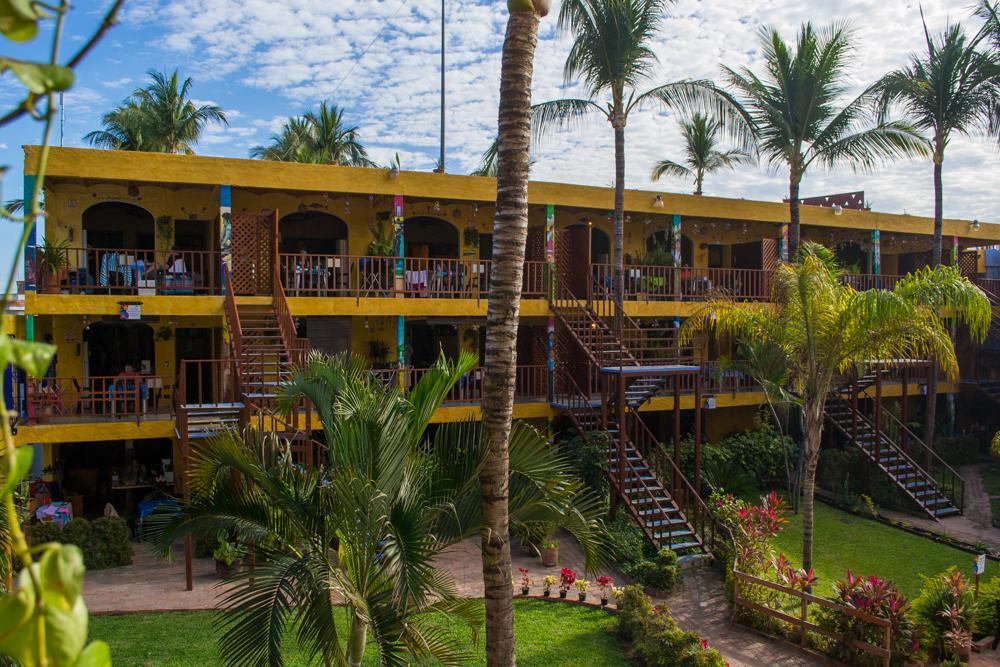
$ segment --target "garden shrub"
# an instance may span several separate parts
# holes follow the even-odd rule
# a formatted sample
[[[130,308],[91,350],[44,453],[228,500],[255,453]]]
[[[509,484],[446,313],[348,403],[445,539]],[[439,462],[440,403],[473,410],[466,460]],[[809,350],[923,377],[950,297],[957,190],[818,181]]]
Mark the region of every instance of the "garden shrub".
[[[132,545],[129,539],[128,528],[122,519],[115,517],[104,517],[91,522],[82,518],[75,518],[63,527],[51,522],[36,523],[26,528],[26,535],[29,545],[34,546],[50,542],[59,542],[78,546],[82,550],[86,569],[99,570],[131,564],[133,557]]]
[[[1000,598],[1000,577],[994,577],[981,585],[976,602],[976,609],[974,615],[974,631],[977,636],[993,635],[997,630],[998,617],[997,612],[997,602]]]
[[[618,566],[628,576],[639,584],[665,592],[672,590],[678,577],[677,554],[666,547],[657,553],[640,529],[633,524],[630,519],[620,518],[606,526],[612,551],[616,556]]]
[[[639,665],[646,667],[723,667],[726,663],[722,656],[695,633],[680,630],[665,607],[654,607],[649,599],[638,586],[632,585],[625,588],[619,603],[618,633],[621,638],[632,643],[632,656]]]
[[[858,474],[860,459],[859,453],[852,449],[839,449],[823,448],[820,453],[816,476],[816,485],[823,490],[846,497],[853,497],[855,491],[854,480],[860,478]]]
[[[737,433],[716,444],[705,444],[702,448],[702,478],[714,490],[722,489],[740,496],[752,496],[763,490],[786,487],[785,455],[794,457],[794,445],[790,438],[782,439],[773,428],[765,424],[758,428]],[[692,439],[687,438],[681,443],[681,471],[690,478],[694,471],[694,444]]]
[[[590,492],[600,498],[606,499],[609,495],[610,490],[609,481],[607,477],[607,458],[608,436],[605,432],[591,432],[586,437],[578,435],[563,441],[561,446],[567,459],[574,468],[575,474]]]
[[[975,435],[955,435],[938,439],[934,449],[950,464],[957,465],[977,462],[981,454],[980,438]]]
[[[942,573],[932,577],[924,577],[924,585],[919,596],[913,603],[914,617],[921,630],[924,643],[935,656],[944,656],[946,652],[946,634],[953,629],[952,624],[944,614],[950,610],[955,610],[963,619],[965,630],[972,630],[977,624],[977,607],[972,589],[958,570],[953,567]]]
[[[848,607],[891,622],[892,654],[892,665],[904,665],[918,647],[916,628],[909,603],[893,583],[875,576],[855,576],[849,570],[846,579],[835,582],[834,587],[837,601]],[[845,613],[822,607],[816,613],[818,624],[827,629],[876,646],[882,646],[884,641],[883,629]],[[838,660],[852,665],[871,664],[880,664],[877,659],[864,652],[841,642],[828,642],[827,651]]]

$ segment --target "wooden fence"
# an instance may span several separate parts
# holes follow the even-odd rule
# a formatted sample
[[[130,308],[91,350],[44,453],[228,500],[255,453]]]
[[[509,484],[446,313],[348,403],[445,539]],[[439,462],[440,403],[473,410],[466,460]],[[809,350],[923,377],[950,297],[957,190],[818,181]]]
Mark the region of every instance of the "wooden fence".
[[[774,619],[785,622],[798,629],[800,645],[804,648],[807,643],[807,633],[812,632],[849,646],[876,658],[886,667],[890,665],[892,650],[891,622],[829,600],[777,583],[734,570],[735,583],[733,606],[752,610]],[[811,605],[822,607],[853,617],[882,629],[883,633],[883,641],[881,646],[868,643],[822,627],[809,620],[809,610]],[[764,587],[798,600],[799,613],[795,615],[752,601],[742,595],[743,587],[748,585]]]

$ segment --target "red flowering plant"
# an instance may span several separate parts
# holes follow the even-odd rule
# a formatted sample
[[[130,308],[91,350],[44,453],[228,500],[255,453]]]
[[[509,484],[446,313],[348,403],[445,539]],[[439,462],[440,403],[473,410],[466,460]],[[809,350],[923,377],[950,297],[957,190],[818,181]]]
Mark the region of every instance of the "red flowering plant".
[[[802,591],[809,591],[816,579],[813,569],[811,568],[807,571],[801,568],[795,569],[787,558],[780,553],[772,557],[771,563],[776,573],[777,581],[786,586]]]
[[[560,592],[562,596],[572,587],[577,578],[575,571],[569,568],[562,568],[560,578]]]
[[[519,567],[518,570],[521,576],[521,585],[522,591],[527,591],[532,583],[529,577],[529,571],[527,568]]]
[[[715,494],[712,498],[715,514],[731,531],[735,544],[735,558],[737,568],[745,573],[761,576],[770,570],[773,550],[771,541],[784,527],[788,522],[785,516],[789,507],[778,493],[772,491],[761,498],[758,506],[739,499],[731,494]]]
[[[607,575],[601,575],[596,580],[600,590],[600,595],[602,600],[606,600],[610,597],[613,585],[613,581],[611,577]]]
[[[846,579],[834,582],[835,599],[842,605],[875,617],[887,620],[891,622],[892,663],[901,665],[906,663],[909,657],[920,648],[916,625],[910,615],[911,608],[909,602],[893,583],[875,575],[863,576],[848,570]],[[855,640],[881,646],[884,640],[884,629],[862,619],[833,609],[822,608],[816,612],[818,623],[825,628]],[[871,656],[843,642],[832,642],[828,649],[833,657],[849,664],[862,664]]]

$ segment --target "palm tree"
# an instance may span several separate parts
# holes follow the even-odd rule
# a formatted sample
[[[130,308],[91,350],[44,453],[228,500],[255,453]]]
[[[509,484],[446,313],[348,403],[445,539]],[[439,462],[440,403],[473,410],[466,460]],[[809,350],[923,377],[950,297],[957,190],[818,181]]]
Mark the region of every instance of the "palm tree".
[[[911,55],[909,65],[889,73],[877,85],[879,113],[884,116],[892,106],[899,106],[918,129],[929,133],[932,151],[934,194],[934,234],[931,263],[936,266],[942,262],[943,203],[943,185],[942,174],[946,147],[954,133],[971,134],[977,129],[1000,140],[1000,52],[989,48],[990,20],[969,40],[960,24],[948,26],[936,39],[932,38],[924,21],[926,53]],[[933,447],[936,424],[936,401],[930,401],[925,422],[925,441]],[[927,389],[936,397],[938,381],[936,370],[931,370]]]
[[[512,426],[516,363],[516,344],[528,224],[528,185],[530,165],[531,121],[531,85],[539,19],[549,12],[549,0],[508,0],[509,18],[503,47],[498,116],[498,136],[495,148],[497,190],[493,234],[493,271],[488,300],[484,371],[483,428],[487,438],[487,456],[479,474],[480,490],[479,504],[484,526],[481,541],[482,565],[486,614],[486,654],[489,667],[512,667],[515,663],[515,647],[511,571],[509,510],[511,502],[509,482],[513,455]]]
[[[803,568],[812,568],[815,478],[827,399],[829,392],[846,384],[846,376],[882,360],[905,359],[933,359],[949,378],[958,378],[958,364],[948,329],[939,314],[946,307],[952,316],[968,325],[973,339],[984,339],[990,320],[990,306],[984,294],[953,267],[926,268],[899,281],[893,291],[879,290],[857,291],[843,283],[832,253],[821,245],[805,242],[793,262],[780,265],[773,280],[772,304],[760,305],[717,299],[704,305],[682,325],[681,338],[688,342],[696,333],[713,332],[717,337],[758,344],[782,352],[785,389],[800,407],[804,431],[802,484],[803,494]]]
[[[688,120],[682,120],[680,124],[685,140],[685,156],[683,164],[669,160],[663,160],[656,163],[651,174],[651,179],[655,181],[666,175],[693,179],[695,184],[694,195],[703,195],[702,187],[705,175],[726,168],[753,163],[753,158],[748,152],[737,149],[722,151],[718,150],[719,122],[700,113],[694,115]]]
[[[1000,140],[1000,54],[988,48],[990,33],[988,23],[969,39],[960,24],[949,25],[935,40],[924,23],[926,53],[911,54],[909,65],[889,73],[876,85],[879,111],[883,116],[895,105],[900,107],[916,128],[929,133],[932,152],[934,187],[934,240],[932,250],[932,265],[940,264],[942,260],[943,184],[942,177],[945,149],[954,133],[971,134],[978,130]]]
[[[766,74],[762,79],[745,66],[738,71],[728,67],[723,68],[728,82],[741,97],[741,104],[753,121],[758,151],[774,167],[785,166],[789,171],[789,256],[793,258],[800,244],[799,190],[802,179],[813,164],[831,167],[844,163],[856,169],[872,169],[885,161],[913,154],[927,154],[926,144],[908,123],[872,119],[869,110],[875,94],[871,87],[842,107],[837,102],[845,91],[846,69],[853,51],[850,29],[839,23],[817,33],[809,22],[800,27],[794,48],[790,47],[776,30],[764,27],[760,35]]]
[[[376,163],[369,159],[366,148],[361,144],[357,126],[347,126],[344,116],[344,110],[324,100],[316,111],[310,111],[301,116],[289,118],[278,135],[272,137],[270,145],[253,147],[249,153],[253,158],[270,160],[363,167],[376,167]]]
[[[625,130],[630,115],[650,104],[714,113],[726,131],[731,128],[740,138],[748,136],[749,128],[737,104],[726,92],[715,87],[711,82],[686,80],[661,85],[640,93],[635,89],[652,75],[656,59],[650,44],[658,32],[667,0],[565,0],[560,8],[558,27],[575,35],[564,68],[564,80],[568,83],[579,77],[588,88],[589,98],[568,98],[541,103],[533,107],[532,125],[537,139],[555,127],[562,127],[578,122],[590,114],[602,115],[614,129],[615,157],[615,186],[613,251],[616,328],[620,327],[620,315],[623,311],[623,246],[625,163]]]
[[[993,48],[996,50],[1000,48],[1000,11],[997,4],[991,0],[981,0],[979,4],[975,7],[974,15],[986,22],[984,28],[989,32]]]
[[[102,117],[103,129],[90,132],[83,138],[92,145],[119,150],[134,150],[154,152],[194,154],[193,145],[197,143],[206,126],[210,123],[216,122],[229,125],[224,111],[216,105],[208,104],[196,106],[189,97],[193,81],[189,77],[181,81],[177,69],[170,74],[153,70],[147,72],[153,81],[146,86],[135,90],[120,106]]]
[[[428,422],[454,385],[476,363],[472,355],[463,355],[455,364],[440,359],[405,397],[396,386],[382,386],[358,358],[327,358],[315,353],[281,390],[278,405],[287,409],[308,397],[318,413],[327,446],[327,462],[314,468],[292,462],[286,443],[250,432],[243,438],[232,432],[193,449],[190,468],[191,502],[176,515],[160,517],[156,541],[164,555],[177,540],[187,535],[225,532],[255,559],[254,573],[235,576],[222,602],[226,615],[219,647],[227,665],[282,664],[282,641],[293,626],[297,643],[318,663],[357,666],[370,642],[380,665],[437,662],[447,665],[466,665],[474,658],[461,651],[444,627],[459,619],[478,629],[483,617],[476,602],[459,599],[452,577],[433,562],[447,548],[482,533],[485,523],[480,509],[478,476],[487,462],[489,443],[483,425],[475,422],[449,423],[428,432]],[[536,530],[543,522],[556,521],[578,535],[589,561],[598,565],[606,556],[598,499],[585,496],[570,467],[535,429],[521,423],[512,430],[510,451],[511,521],[518,531]]]

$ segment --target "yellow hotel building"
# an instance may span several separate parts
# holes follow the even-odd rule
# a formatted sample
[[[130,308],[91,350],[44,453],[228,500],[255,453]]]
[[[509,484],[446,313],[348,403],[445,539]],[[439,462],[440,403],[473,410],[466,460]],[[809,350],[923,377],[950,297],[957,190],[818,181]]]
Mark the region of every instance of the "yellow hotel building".
[[[180,471],[186,446],[220,426],[263,420],[312,457],[313,425],[308,409],[280,418],[269,407],[281,376],[310,349],[331,353],[349,351],[370,360],[376,380],[410,386],[440,353],[481,352],[490,275],[494,180],[480,177],[146,153],[52,148],[45,181],[45,244],[33,244],[26,253],[25,325],[27,336],[58,345],[58,358],[45,381],[19,381],[18,445],[38,445],[64,489],[83,497],[83,512],[94,513],[114,498],[112,474],[135,458],[153,471]],[[631,190],[625,193],[625,322],[619,335],[612,327],[610,247],[612,189],[534,181],[529,189],[530,221],[518,347],[516,418],[553,425],[631,433],[627,478],[654,479],[652,467],[641,469],[644,438],[668,443],[682,431],[713,442],[750,425],[763,396],[748,378],[721,368],[716,360],[729,351],[715,344],[678,347],[675,328],[710,295],[724,293],[738,299],[767,301],[770,275],[781,258],[788,204]],[[933,222],[930,218],[867,211],[856,196],[802,207],[802,236],[836,249],[856,289],[891,287],[897,277],[928,263]],[[995,294],[999,291],[984,248],[1000,244],[1000,224],[947,218],[943,235],[964,273]],[[917,364],[859,382],[859,396],[897,399],[919,413],[924,372]],[[482,375],[474,370],[435,417],[440,422],[478,414]],[[932,515],[946,506],[937,487],[912,487],[898,481]],[[25,147],[26,182],[36,172],[39,150]],[[963,349],[963,363],[981,362],[989,351]],[[65,245],[65,262],[51,260],[53,244]],[[653,524],[646,533],[664,539]]]

